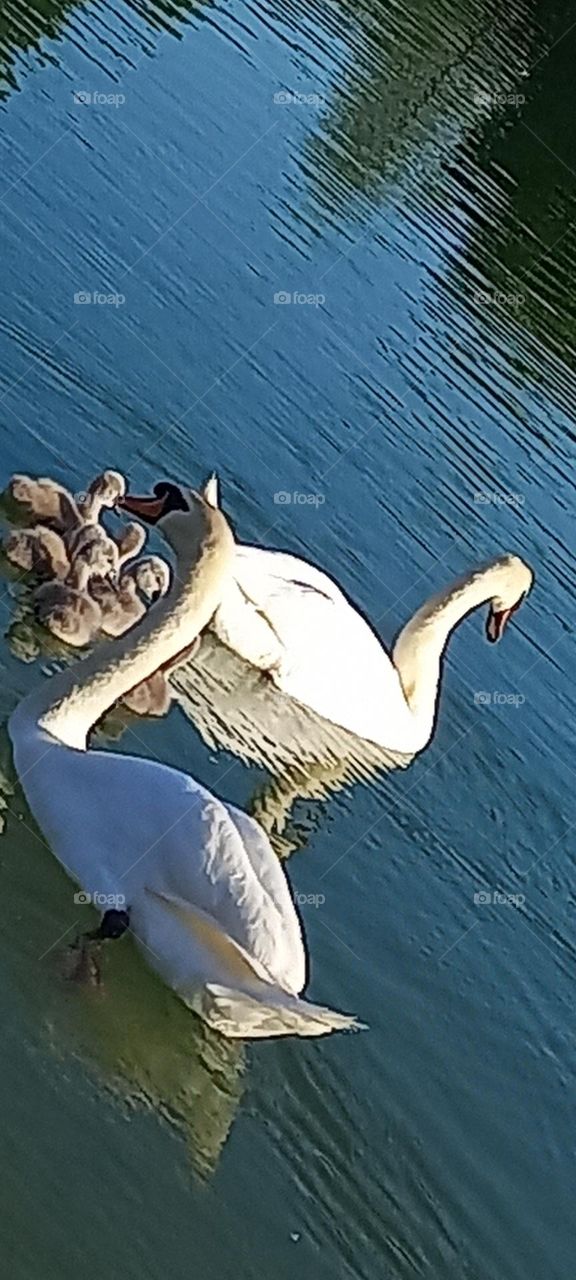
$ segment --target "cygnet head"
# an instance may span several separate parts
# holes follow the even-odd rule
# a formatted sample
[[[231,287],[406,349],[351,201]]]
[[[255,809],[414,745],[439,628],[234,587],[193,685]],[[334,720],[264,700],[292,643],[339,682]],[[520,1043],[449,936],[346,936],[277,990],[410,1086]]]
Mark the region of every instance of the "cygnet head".
[[[146,539],[146,532],[142,525],[135,522],[130,522],[117,539],[118,551],[122,561],[130,559],[138,555],[145,545]]]
[[[113,507],[123,498],[126,492],[126,481],[122,474],[113,470],[105,470],[93,480],[88,489],[87,496],[88,500],[96,500],[100,507]]]
[[[21,474],[15,474],[11,479],[8,486],[8,490],[11,496],[15,501],[24,503],[30,501],[33,493],[33,488],[35,483],[29,476]]]
[[[143,598],[149,603],[153,603],[166,594],[170,586],[171,574],[168,564],[158,556],[153,555],[139,560],[127,570],[125,574],[132,577],[138,590]]]

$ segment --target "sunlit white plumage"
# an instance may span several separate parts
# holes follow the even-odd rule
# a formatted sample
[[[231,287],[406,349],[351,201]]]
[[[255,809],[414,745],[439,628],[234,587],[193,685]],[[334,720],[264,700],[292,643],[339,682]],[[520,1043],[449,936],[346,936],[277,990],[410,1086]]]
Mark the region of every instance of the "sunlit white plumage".
[[[391,657],[365,619],[328,576],[298,557],[239,544],[235,564],[235,583],[227,591],[212,625],[220,639],[256,665],[268,669],[275,685],[325,718],[382,747],[411,755],[425,747],[433,731],[441,674],[441,657],[453,628],[473,609],[490,601],[490,617],[502,617],[502,626],[492,638],[498,638],[508,617],[532,585],[532,571],[518,556],[504,555],[460,578],[421,607],[396,638]]]
[[[221,641],[252,665],[266,672],[279,689],[327,720],[387,750],[412,756],[427,744],[433,732],[441,673],[441,658],[452,630],[472,609],[489,602],[488,638],[498,639],[508,619],[532,586],[533,572],[517,555],[503,555],[469,573],[426,602],[399,633],[390,656],[369,624],[332,579],[309,562],[283,552],[237,544],[234,572],[210,626]],[[121,505],[152,524],[165,510],[178,508],[180,487],[163,481],[155,487],[155,497],[126,496]],[[219,500],[218,481],[214,474],[203,488],[204,499],[217,510]]]
[[[264,833],[251,818],[221,801],[184,773],[154,761],[86,749],[89,729],[110,705],[162,665],[171,662],[208,622],[217,607],[233,565],[233,541],[224,518],[196,495],[188,495],[189,510],[168,516],[161,525],[177,553],[178,566],[172,591],[126,636],[99,649],[83,663],[56,676],[22,702],[9,721],[16,767],[32,811],[55,854],[86,892],[111,901],[123,896],[130,911],[130,926],[149,963],[198,1014],[227,1036],[319,1035],[355,1025],[354,1019],[299,999],[306,977],[305,951],[299,922],[284,873]]]

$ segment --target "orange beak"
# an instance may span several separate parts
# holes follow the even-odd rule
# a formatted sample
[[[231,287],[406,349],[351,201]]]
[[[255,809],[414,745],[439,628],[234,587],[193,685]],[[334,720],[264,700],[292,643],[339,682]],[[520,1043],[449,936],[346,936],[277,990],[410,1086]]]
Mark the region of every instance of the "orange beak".
[[[486,624],[486,634],[487,638],[491,643],[495,643],[501,639],[511,616],[515,613],[520,606],[524,597],[523,595],[512,607],[500,611],[490,608]]]
[[[501,639],[507,624],[511,610],[496,611],[491,608],[489,612],[486,624],[486,637],[492,643],[496,643]]]
[[[126,495],[117,502],[119,507],[126,510],[131,514],[138,516],[147,523],[154,524],[162,515],[165,504],[165,497]]]

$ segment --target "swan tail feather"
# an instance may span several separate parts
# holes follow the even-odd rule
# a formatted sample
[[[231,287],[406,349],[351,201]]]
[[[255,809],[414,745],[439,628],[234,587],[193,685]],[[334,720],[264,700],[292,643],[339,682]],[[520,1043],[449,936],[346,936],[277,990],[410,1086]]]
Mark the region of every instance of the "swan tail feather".
[[[365,1025],[352,1016],[340,1013],[323,1006],[312,1004],[271,985],[257,995],[210,983],[204,987],[202,995],[201,1016],[215,1029],[228,1038],[262,1038],[289,1035],[305,1037],[325,1035],[337,1031],[366,1029]]]
[[[200,491],[201,495],[208,504],[217,509],[220,505],[219,498],[219,482],[217,472],[212,472],[203,486]]]

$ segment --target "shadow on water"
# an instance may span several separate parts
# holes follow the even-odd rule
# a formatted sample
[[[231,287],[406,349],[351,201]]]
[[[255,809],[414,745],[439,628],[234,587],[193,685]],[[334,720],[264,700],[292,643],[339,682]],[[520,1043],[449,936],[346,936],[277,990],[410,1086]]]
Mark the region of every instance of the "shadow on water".
[[[465,173],[468,189],[456,194],[465,214],[474,213],[457,272],[468,288],[487,281],[499,292],[514,295],[510,319],[535,334],[544,345],[562,354],[566,345],[573,349],[576,324],[574,277],[576,258],[576,180],[572,72],[576,43],[571,2],[551,7],[534,0],[520,0],[505,8],[491,0],[467,7],[455,0],[419,5],[419,40],[415,41],[413,12],[370,0],[359,8],[340,0],[342,50],[336,80],[323,100],[321,73],[316,87],[322,101],[316,127],[308,132],[299,161],[314,220],[369,223],[377,212],[384,215],[391,196],[399,189],[412,217],[419,219],[426,204],[450,205]],[[270,9],[280,23],[287,6],[275,0]],[[313,5],[296,3],[302,22]],[[329,37],[331,17],[317,14]]]
[[[574,16],[566,2],[333,3],[253,1],[197,9],[123,3],[16,6],[2,12],[17,34],[3,44],[20,92],[8,102],[6,307],[2,318],[5,470],[56,471],[65,483],[105,461],[130,470],[134,483],[221,469],[241,537],[316,559],[389,639],[430,588],[498,550],[517,550],[537,569],[537,588],[496,657],[471,618],[450,644],[436,741],[409,769],[392,772],[339,732],[308,722],[212,641],[173,679],[181,710],[132,745],[122,715],[105,728],[123,750],[148,750],[185,767],[218,792],[258,814],[281,853],[309,845],[289,866],[292,881],[324,905],[302,907],[312,958],[311,992],[363,1016],[371,1033],[315,1045],[276,1043],[251,1054],[250,1089],[214,1186],[215,1218],[174,1196],[172,1147],[151,1166],[142,1161],[138,1117],[109,1148],[95,1125],[93,1147],[113,1185],[102,1206],[118,1251],[126,1216],[135,1230],[121,1258],[123,1274],[149,1275],[188,1276],[195,1249],[203,1275],[293,1276],[295,1259],[305,1280],[430,1276],[566,1277],[572,1274],[570,1111],[576,1060],[572,1025],[574,944],[571,620],[573,616],[573,233],[572,116],[567,104]],[[6,904],[0,943],[4,1018],[21,1032],[6,1041],[5,1067],[15,1076],[8,1139],[42,1181],[5,1196],[6,1218],[45,1212],[30,1248],[62,1258],[61,1225],[70,1198],[101,1273],[102,1239],[77,1194],[73,1118],[87,1123],[81,1077],[92,1071],[124,1105],[153,1107],[194,1138],[200,1171],[213,1168],[243,1086],[241,1062],[216,1066],[194,1023],[127,947],[107,955],[103,998],[64,986],[51,945],[74,920],[71,886],[53,858],[22,825],[29,820],[7,778],[0,869]],[[21,590],[12,583],[5,606],[13,652],[2,646],[2,713],[37,680],[49,657],[28,630]],[[51,1127],[28,1122],[39,1090],[16,1051],[41,1028],[37,1063],[79,1062],[77,1092],[66,1084],[53,1111],[73,1158],[59,1159]],[[123,114],[71,111],[71,86],[120,80],[138,62]],[[122,317],[97,308],[74,309],[74,291],[130,272]],[[326,497],[320,512],[274,506],[273,492],[313,487]],[[327,295],[324,308],[273,307],[273,293],[293,285]],[[141,1187],[174,1229],[167,1243],[133,1213]],[[274,93],[285,87],[321,96],[319,107],[274,106]],[[525,298],[511,310],[473,295],[516,288]],[[501,905],[495,890],[522,896],[522,906]],[[220,1265],[217,1238],[230,1239],[232,1256]],[[38,254],[34,276],[22,264],[29,247]],[[188,185],[211,196],[194,209]],[[188,39],[159,39],[165,25]]]
[[[319,129],[309,137],[301,162],[315,205],[316,214],[344,219],[369,217],[373,206],[386,203],[394,185],[405,179],[409,186],[420,185],[425,177],[429,192],[442,176],[442,169],[457,142],[478,123],[483,109],[476,96],[486,90],[506,94],[512,90],[522,66],[528,66],[534,43],[531,0],[521,0],[504,8],[494,0],[464,6],[457,0],[419,4],[417,36],[413,9],[370,0],[358,7],[345,0],[338,4],[341,51],[336,80],[323,104]],[[306,3],[295,4],[302,20],[312,7],[327,36],[337,32],[333,17]],[[287,7],[279,0],[273,0],[271,11],[280,21]],[[512,66],[509,54],[513,44],[517,58]]]
[[[573,3],[548,6],[539,3],[534,6],[538,35],[532,42],[527,76],[515,84],[523,99],[518,109],[494,111],[478,132],[476,147],[477,175],[469,193],[477,211],[473,232],[461,266],[463,276],[479,272],[504,296],[499,315],[517,326],[522,326],[550,350],[566,359],[567,352],[574,353],[576,333],[575,285],[576,259],[576,121],[572,107],[574,58],[576,50]]]
[[[84,4],[79,0],[27,0],[25,7],[16,0],[8,0],[0,13],[0,101],[20,86],[19,59],[26,55],[57,66],[57,54],[55,48],[46,53],[43,42],[59,40],[67,24],[81,29],[73,34],[82,40],[92,34],[92,23],[84,24]],[[112,39],[116,54],[131,65],[130,55],[126,48],[125,36],[132,40],[136,35],[146,53],[151,54],[164,33],[180,39],[183,24],[205,8],[212,8],[214,0],[124,0],[119,12],[120,31],[107,29],[107,39]],[[141,29],[137,34],[134,25],[134,18],[144,22],[147,34],[145,39]]]
[[[51,854],[27,807],[12,770],[7,731],[0,732],[0,804],[4,819],[1,859],[2,896],[14,904],[3,927],[0,945],[3,979],[19,1009],[27,1009],[25,1034],[40,1041],[44,1052],[63,1064],[77,1057],[122,1107],[153,1110],[178,1132],[186,1144],[191,1168],[203,1180],[213,1174],[232,1125],[244,1086],[245,1054],[243,1045],[212,1033],[148,970],[130,938],[104,952],[102,987],[84,985],[70,978],[67,949],[79,933],[94,927],[96,912],[74,902],[75,889]]]

